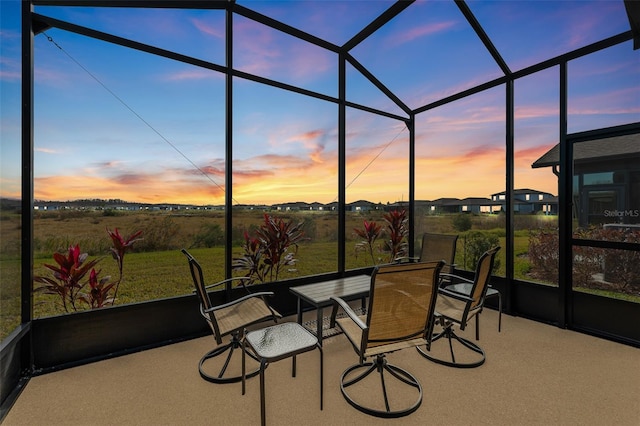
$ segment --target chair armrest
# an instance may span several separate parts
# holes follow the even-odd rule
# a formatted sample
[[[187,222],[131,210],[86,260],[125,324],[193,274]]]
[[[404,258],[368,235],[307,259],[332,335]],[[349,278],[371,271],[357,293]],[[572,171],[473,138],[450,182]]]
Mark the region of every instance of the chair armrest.
[[[335,327],[336,317],[340,306],[348,316],[349,318],[353,320],[356,325],[364,331],[367,327],[365,323],[364,323],[352,309],[348,303],[342,299],[338,297],[333,297],[329,298],[333,301],[333,308],[330,320],[330,326],[331,328]]]
[[[233,277],[228,279],[227,279],[205,286],[205,289],[209,290],[208,289],[216,287],[229,282],[237,280],[241,280],[242,282],[242,287],[246,289],[244,282],[245,281],[251,279],[248,277]],[[195,290],[192,291],[195,293]]]
[[[474,300],[474,299],[464,294],[450,290],[445,287],[445,288],[440,287],[439,289],[438,287],[438,293],[452,298],[466,302],[468,302]]]
[[[441,282],[443,281],[447,281],[450,283],[454,284],[458,282],[473,284],[473,280],[454,274],[446,273],[440,273],[439,277]]]
[[[272,292],[256,292],[242,297],[230,302],[220,305],[215,306],[205,310],[202,312],[209,313],[235,305],[251,298],[256,297],[263,298],[263,296],[271,296],[275,294]]]
[[[455,278],[456,279],[461,281],[464,282],[472,284],[473,282],[473,280],[454,274],[446,273],[442,273],[441,272],[440,277],[445,277],[451,279]]]
[[[412,257],[405,256],[401,257],[398,257],[394,259],[394,262],[396,263],[405,262],[403,261],[413,262],[417,262],[421,259],[418,257]]]

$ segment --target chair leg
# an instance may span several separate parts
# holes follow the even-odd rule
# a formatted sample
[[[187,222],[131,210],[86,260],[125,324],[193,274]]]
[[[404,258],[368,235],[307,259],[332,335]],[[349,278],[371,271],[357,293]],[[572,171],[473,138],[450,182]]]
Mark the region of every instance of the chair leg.
[[[423,356],[431,361],[442,365],[459,368],[474,368],[482,365],[485,361],[485,354],[482,348],[469,340],[456,335],[452,328],[453,324],[452,323],[443,321],[444,330],[439,333],[433,335],[430,344],[424,349],[417,347],[418,352]],[[453,344],[453,341],[457,341],[464,347],[480,355],[480,359],[470,362],[457,362],[455,356]],[[436,357],[431,352],[433,343],[443,338],[447,338],[451,356],[451,361]]]
[[[224,377],[226,371],[236,349],[238,349],[240,353],[245,353],[258,362],[258,359],[249,351],[245,351],[239,338],[239,333],[233,333],[231,336],[231,340],[229,343],[217,347],[205,354],[201,359],[198,366],[200,375],[204,380],[214,383],[222,384],[242,382],[242,375]],[[219,372],[216,376],[211,375],[204,371],[203,366],[210,359],[226,355],[226,358]],[[259,367],[245,375],[246,378],[254,377],[259,374]]]
[[[383,354],[376,356],[375,361],[368,362],[355,365],[347,369],[343,374],[341,380],[341,391],[346,401],[355,408],[364,413],[374,416],[384,418],[396,418],[408,415],[417,410],[421,404],[422,400],[422,387],[416,378],[408,372],[396,366],[389,364]],[[375,371],[379,373],[380,377],[380,385],[382,390],[384,405],[384,410],[368,407],[359,403],[347,392],[347,388],[361,381]],[[385,378],[385,372],[395,379],[412,387],[417,390],[417,398],[412,404],[405,408],[392,410],[387,393],[387,388]],[[363,369],[365,370],[352,378],[346,379],[350,374],[358,369]]]
[[[502,307],[502,303],[501,294],[499,293],[498,292],[499,310],[499,318],[498,327],[498,331],[501,332],[501,325]]]

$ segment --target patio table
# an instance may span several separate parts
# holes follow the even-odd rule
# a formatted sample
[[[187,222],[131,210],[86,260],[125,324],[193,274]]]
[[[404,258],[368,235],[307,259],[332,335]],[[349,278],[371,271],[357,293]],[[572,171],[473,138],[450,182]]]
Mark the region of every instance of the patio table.
[[[303,301],[314,307],[317,311],[316,335],[318,339],[319,344],[322,345],[323,331],[323,308],[327,307],[332,305],[331,297],[339,297],[347,301],[361,299],[363,312],[365,309],[365,300],[369,293],[371,280],[370,275],[357,275],[357,276],[342,278],[289,288],[290,290],[297,298],[297,322],[302,325],[302,313]]]

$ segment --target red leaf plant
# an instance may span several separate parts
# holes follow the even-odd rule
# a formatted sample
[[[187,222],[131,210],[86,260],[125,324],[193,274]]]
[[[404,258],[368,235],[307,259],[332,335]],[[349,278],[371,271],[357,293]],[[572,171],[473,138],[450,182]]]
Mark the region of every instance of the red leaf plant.
[[[115,300],[120,283],[123,281],[123,270],[124,258],[126,251],[132,247],[134,242],[138,241],[141,238],[137,238],[142,234],[142,230],[132,233],[126,240],[119,234],[118,228],[114,228],[113,232],[107,228],[107,231],[112,240],[113,245],[110,250],[113,257],[116,261],[118,265],[119,277],[115,287],[113,298]]]
[[[399,210],[393,210],[384,214],[384,220],[386,220],[389,237],[384,243],[383,250],[388,253],[389,262],[393,262],[402,257],[407,256],[408,252],[408,244],[406,240],[408,233],[407,222],[408,222],[406,210],[403,209]]]
[[[383,232],[382,226],[373,221],[369,222],[364,219],[363,225],[363,229],[353,228],[356,235],[363,239],[355,245],[356,257],[359,252],[365,251],[369,254],[374,264],[378,263],[377,262],[373,254],[374,250],[374,244],[377,239],[382,236]]]
[[[265,265],[262,261],[263,253],[264,250],[258,238],[252,238],[246,230],[243,235],[245,241],[243,245],[244,252],[243,256],[233,259],[232,268],[238,270],[246,270],[247,272],[245,276],[250,278],[249,284],[257,281],[261,282],[265,281]]]
[[[266,214],[264,214],[264,222],[255,232],[255,237],[251,237],[245,231],[245,242],[243,246],[244,252],[242,256],[233,259],[233,269],[248,271],[245,275],[250,278],[252,283],[257,281],[264,282],[268,279],[272,281],[277,281],[282,267],[295,265],[298,244],[304,237],[303,222],[296,223]]]
[[[34,276],[34,283],[41,284],[33,289],[37,292],[58,296],[65,312],[76,311],[81,308],[79,302],[83,302],[91,309],[100,308],[115,304],[117,289],[123,278],[123,262],[125,253],[141,235],[141,231],[134,233],[125,240],[120,235],[117,228],[113,232],[107,229],[107,231],[113,241],[112,254],[118,264],[119,272],[119,279],[115,282],[109,284],[110,276],[99,278],[100,270],[96,271],[95,267],[103,258],[88,259],[88,253],[81,253],[79,245],[70,246],[66,254],[54,253],[53,258],[57,265],[44,264],[44,266],[52,271],[53,278],[48,276]],[[89,290],[84,292],[88,284]],[[90,277],[85,278],[88,272]],[[113,289],[113,295],[109,294]]]
[[[356,256],[360,252],[364,251],[368,253],[374,265],[385,261],[389,263],[394,261],[400,257],[406,256],[408,251],[408,244],[405,239],[408,233],[406,212],[403,208],[402,210],[393,210],[383,215],[386,225],[386,229],[374,221],[369,222],[364,220],[362,229],[355,228],[353,232],[363,240],[355,244]],[[376,247],[375,242],[387,234],[389,237]],[[386,260],[380,255],[377,260],[374,255],[374,249],[381,254],[385,254]]]

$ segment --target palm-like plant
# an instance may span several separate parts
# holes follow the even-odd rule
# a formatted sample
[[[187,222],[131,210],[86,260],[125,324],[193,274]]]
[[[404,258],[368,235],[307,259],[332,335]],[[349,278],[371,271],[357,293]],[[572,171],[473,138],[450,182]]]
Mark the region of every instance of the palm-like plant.
[[[408,222],[406,210],[402,209],[403,210],[394,210],[389,212],[384,215],[385,222],[386,220],[389,237],[384,243],[384,251],[389,253],[389,262],[392,262],[401,257],[407,256],[408,252],[408,244],[406,240],[406,237],[408,233],[407,222]]]
[[[408,233],[406,210],[394,210],[384,214],[384,219],[386,223],[386,229],[374,221],[363,221],[363,229],[354,228],[354,233],[363,239],[355,245],[356,257],[360,251],[368,252],[374,265],[381,262],[382,258],[376,259],[374,255],[375,242],[387,233],[390,237],[381,243],[381,247],[376,248],[379,252],[387,254],[387,262],[391,263],[400,257],[406,256],[408,251],[408,244],[405,239]]]
[[[113,305],[115,301],[118,287],[123,280],[123,268],[124,256],[141,234],[141,230],[124,239],[116,227],[113,232],[107,229],[113,243],[111,252],[118,265],[119,271],[119,277],[117,281],[110,283],[110,276],[99,278],[100,270],[96,271],[95,267],[103,258],[88,259],[88,253],[81,253],[79,245],[70,246],[66,254],[54,253],[53,257],[57,265],[44,264],[44,266],[53,272],[53,277],[43,276],[34,276],[34,282],[41,284],[32,291],[59,296],[64,312],[76,311],[80,308],[78,301],[83,302],[92,309]],[[88,284],[89,292],[84,291]],[[89,278],[85,279],[88,272]],[[113,289],[113,295],[109,294]]]
[[[116,283],[113,298],[114,302],[116,297],[120,283],[123,281],[123,269],[125,253],[132,247],[134,242],[138,241],[141,238],[137,238],[143,233],[140,230],[135,232],[125,239],[120,234],[117,227],[112,231],[107,228],[107,231],[112,240],[113,245],[110,250],[113,257],[116,261],[118,265],[119,275],[118,281]]]
[[[251,237],[247,231],[244,231],[244,237],[245,241],[243,245],[244,252],[242,256],[233,259],[232,268],[236,270],[243,270],[247,271],[245,276],[250,278],[249,285],[257,281],[264,282],[265,278],[265,265],[262,261],[263,249],[259,239]]]
[[[88,253],[81,253],[79,245],[69,247],[67,254],[54,253],[53,257],[57,265],[45,264],[44,266],[53,272],[53,278],[44,276],[34,276],[34,282],[42,284],[41,286],[35,288],[33,292],[41,292],[45,294],[56,295],[59,297],[65,312],[73,311],[77,310],[76,302],[80,297],[81,291],[85,285],[82,281],[86,275],[102,259],[94,259],[87,261]]]
[[[363,229],[354,228],[355,234],[364,240],[357,243],[355,247],[356,253],[356,257],[359,252],[364,251],[369,254],[373,263],[377,263],[373,253],[374,249],[374,242],[383,234],[382,226],[373,221],[369,222],[365,220],[363,221]]]
[[[250,278],[252,282],[265,282],[268,276],[269,281],[277,280],[282,267],[295,265],[298,243],[304,238],[303,222],[295,223],[291,221],[285,221],[280,218],[265,214],[263,223],[255,232],[255,237],[251,237],[245,231],[245,242],[243,246],[244,252],[242,256],[233,259],[233,269],[247,271],[245,275]]]

